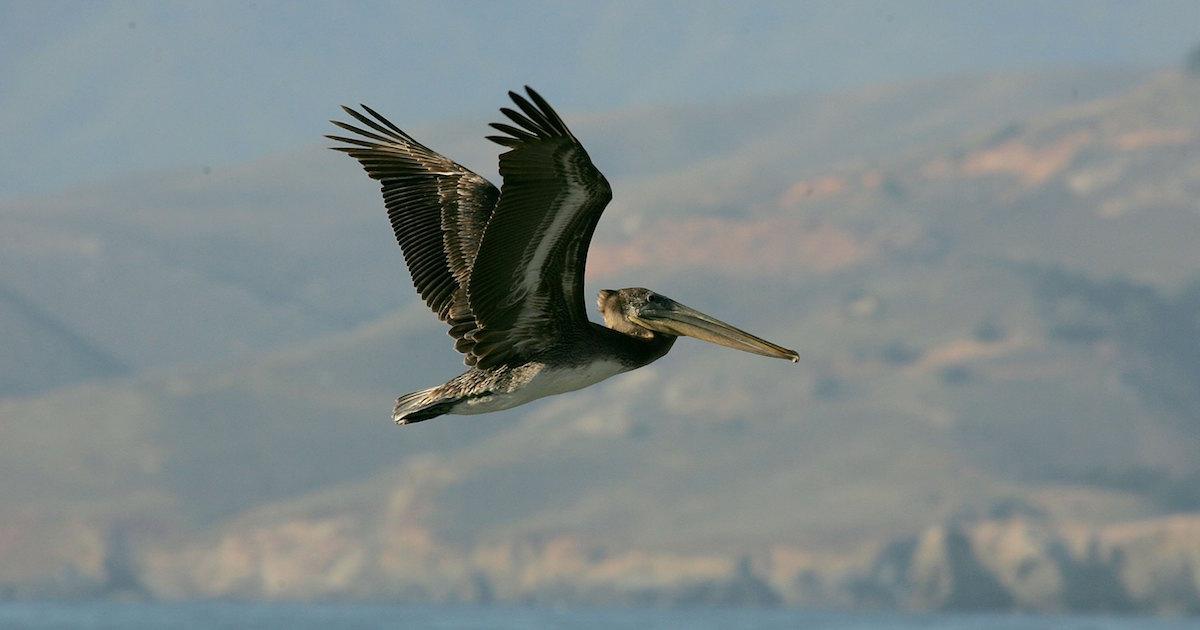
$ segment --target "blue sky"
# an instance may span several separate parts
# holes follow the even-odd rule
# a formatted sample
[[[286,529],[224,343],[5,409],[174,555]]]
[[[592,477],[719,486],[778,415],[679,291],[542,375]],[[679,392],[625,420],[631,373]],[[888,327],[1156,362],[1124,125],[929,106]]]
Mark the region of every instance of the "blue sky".
[[[475,3],[17,2],[0,0],[0,179],[0,198],[43,193],[129,174],[229,164],[316,143],[340,103],[371,102],[403,126],[453,118],[484,121],[505,101],[504,91],[525,83],[536,85],[564,111],[588,111],[661,104],[722,102],[769,94],[830,91],[944,75],[1088,66],[1157,67],[1178,65],[1188,48],[1200,41],[1200,2],[1017,2],[613,3],[495,2]]]

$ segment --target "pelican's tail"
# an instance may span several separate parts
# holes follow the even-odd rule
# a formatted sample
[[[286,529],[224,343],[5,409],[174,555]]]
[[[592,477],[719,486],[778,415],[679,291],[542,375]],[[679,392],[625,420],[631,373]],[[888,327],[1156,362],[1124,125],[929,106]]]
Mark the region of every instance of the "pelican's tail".
[[[442,415],[450,411],[457,399],[449,399],[443,396],[441,392],[443,385],[400,396],[396,401],[392,418],[399,425],[411,424]]]

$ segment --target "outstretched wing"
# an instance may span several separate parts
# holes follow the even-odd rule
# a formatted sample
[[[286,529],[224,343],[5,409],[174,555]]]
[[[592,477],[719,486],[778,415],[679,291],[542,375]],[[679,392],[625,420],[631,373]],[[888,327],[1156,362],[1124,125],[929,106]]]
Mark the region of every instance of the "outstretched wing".
[[[546,101],[526,85],[528,99],[510,91],[509,95],[521,111],[500,109],[516,126],[495,122],[491,126],[507,135],[488,138],[510,149],[500,156],[499,169],[504,180],[499,201],[483,237],[468,285],[468,298],[479,328],[471,334],[475,344],[470,350],[480,368],[527,357],[562,337],[588,325],[582,293],[587,252],[597,221],[611,197],[611,188],[602,174],[595,168],[585,150]]]
[[[360,137],[352,138],[330,135],[325,137],[351,146],[332,147],[357,159],[371,178],[379,180],[391,224],[416,288],[427,305],[444,321],[451,325],[450,334],[456,339],[455,348],[465,353],[470,349],[470,334],[477,326],[467,298],[467,284],[480,242],[499,195],[497,188],[475,173],[424,146],[367,106],[361,105],[371,118],[346,106],[342,109],[368,129],[337,121],[330,122]]]

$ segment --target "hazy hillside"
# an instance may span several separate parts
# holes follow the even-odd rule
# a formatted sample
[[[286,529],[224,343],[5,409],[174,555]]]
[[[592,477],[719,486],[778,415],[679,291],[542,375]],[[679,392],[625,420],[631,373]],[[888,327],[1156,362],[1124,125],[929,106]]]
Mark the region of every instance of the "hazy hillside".
[[[121,361],[60,322],[51,314],[32,304],[22,296],[0,284],[0,336],[6,340],[6,352],[9,358],[0,363],[0,396],[37,391],[95,378],[125,374],[129,370]]]
[[[244,165],[212,165],[194,173],[155,173],[42,198],[0,200],[0,285],[67,331],[134,370],[242,357],[342,330],[382,317],[413,298],[382,214],[376,189],[342,156],[314,144],[332,127],[315,119],[310,148]],[[680,211],[703,214],[741,210],[775,194],[779,186],[799,173],[880,151],[929,143],[1049,107],[1110,92],[1130,83],[1135,77],[1105,73],[1080,73],[1024,78],[953,80],[877,89],[832,98],[794,97],[705,109],[687,108],[572,115],[573,125],[618,188],[616,198],[597,240],[613,242],[644,218]],[[496,147],[482,138],[492,118],[454,122],[435,129],[411,130],[424,140],[495,180]],[[0,391],[30,393],[63,383],[67,373],[91,374],[64,356],[57,378],[0,384]],[[743,178],[698,186],[716,169],[726,178],[772,177],[769,187]],[[23,317],[7,299],[0,307],[0,322]],[[13,350],[5,363],[26,365],[38,359]],[[760,171],[766,162],[774,164],[769,174]],[[331,101],[330,116],[341,114]]]
[[[0,400],[0,499],[0,581],[15,594],[130,590],[170,597],[336,597],[738,602],[953,608],[1089,609],[1102,600],[1128,609],[1191,610],[1200,605],[1196,587],[1166,596],[1145,577],[1200,570],[1193,516],[1168,516],[1200,510],[1198,409],[1200,270],[1200,82],[1173,76],[1064,75],[954,80],[871,90],[829,99],[795,98],[722,107],[584,115],[575,127],[617,189],[589,260],[589,290],[642,284],[801,350],[799,367],[683,341],[660,363],[592,388],[489,417],[449,417],[399,430],[386,422],[392,396],[441,381],[461,368],[440,328],[412,297],[370,184],[347,161],[317,147],[244,167],[118,183],[108,188],[0,204],[10,234],[0,262],[0,323],[68,350],[43,353],[30,342],[4,356],[4,390],[27,395]],[[449,127],[429,130],[429,142],[471,164],[489,164],[493,150]],[[1121,597],[1087,600],[1088,580],[1102,580]],[[40,354],[55,357],[55,366],[22,372]]]

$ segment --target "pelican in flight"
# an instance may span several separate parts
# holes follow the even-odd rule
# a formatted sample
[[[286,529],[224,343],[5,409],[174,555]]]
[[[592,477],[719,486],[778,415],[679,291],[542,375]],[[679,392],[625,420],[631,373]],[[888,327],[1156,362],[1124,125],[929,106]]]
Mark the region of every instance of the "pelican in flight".
[[[411,424],[445,414],[478,414],[511,408],[546,396],[576,390],[648,364],[665,355],[679,336],[688,336],[751,353],[798,362],[798,354],[642,287],[600,291],[597,303],[605,326],[588,321],[584,297],[584,271],[589,244],[601,213],[612,197],[610,185],[557,113],[538,93],[526,86],[526,96],[508,92],[518,109],[500,108],[511,123],[491,123],[501,134],[487,137],[507,149],[498,159],[503,185],[499,190],[485,179],[422,144],[364,104],[361,112],[343,107],[361,126],[330,121],[357,137],[326,136],[346,146],[331,147],[358,160],[371,178],[379,180],[389,219],[421,299],[449,326],[449,333],[469,369],[445,384],[398,397],[392,416],[397,424]]]

